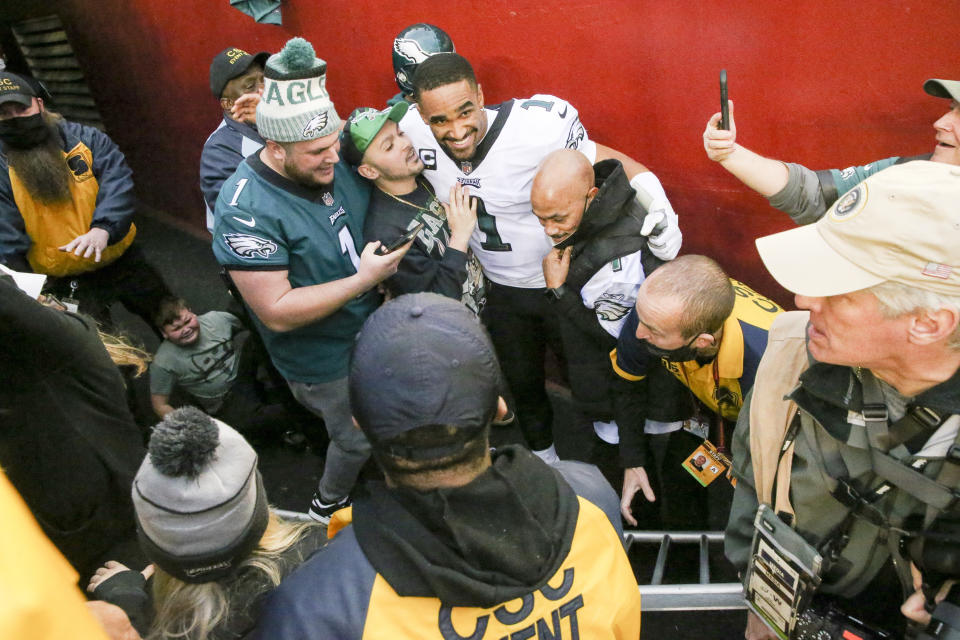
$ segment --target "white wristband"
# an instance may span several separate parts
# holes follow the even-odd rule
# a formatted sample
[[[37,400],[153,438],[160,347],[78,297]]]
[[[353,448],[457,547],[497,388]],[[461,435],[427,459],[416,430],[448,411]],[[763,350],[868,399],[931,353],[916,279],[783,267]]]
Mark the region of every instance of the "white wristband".
[[[634,188],[638,192],[642,190],[648,194],[652,200],[657,200],[658,198],[667,199],[667,196],[659,180],[653,172],[647,171],[635,175],[630,181],[630,186]]]

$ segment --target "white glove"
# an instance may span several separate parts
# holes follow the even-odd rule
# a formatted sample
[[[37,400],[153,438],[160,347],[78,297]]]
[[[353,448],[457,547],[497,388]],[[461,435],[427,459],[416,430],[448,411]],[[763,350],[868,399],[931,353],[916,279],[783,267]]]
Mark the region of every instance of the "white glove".
[[[637,174],[630,182],[631,187],[636,191],[636,199],[648,212],[641,230],[642,235],[648,236],[648,243],[653,254],[663,260],[672,260],[679,252],[682,242],[682,234],[679,228],[678,216],[674,211],[660,182],[652,172],[647,171]],[[661,229],[654,229],[659,225]]]
[[[655,256],[663,260],[672,260],[679,252],[682,242],[682,233],[679,227],[678,217],[667,199],[655,199],[651,204],[640,234],[648,236],[648,245]],[[656,232],[655,227],[662,222],[664,223],[660,230]],[[650,235],[653,231],[654,235]]]

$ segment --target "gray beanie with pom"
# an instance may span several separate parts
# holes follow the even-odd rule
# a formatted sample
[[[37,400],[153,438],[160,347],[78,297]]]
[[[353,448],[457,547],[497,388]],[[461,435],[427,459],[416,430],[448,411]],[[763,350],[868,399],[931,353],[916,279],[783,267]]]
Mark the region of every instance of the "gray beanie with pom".
[[[264,90],[256,112],[257,129],[263,138],[279,142],[294,142],[310,140],[326,136],[338,131],[341,123],[325,86],[326,62],[316,57],[312,45],[303,38],[297,37],[289,40],[280,52],[269,57],[264,68]]]
[[[134,479],[132,496],[136,512],[140,542],[147,556],[167,573],[187,582],[209,582],[228,575],[257,545],[267,525],[268,508],[265,494],[257,467],[257,455],[247,441],[231,427],[191,406],[172,411],[154,428],[148,447],[148,453]]]

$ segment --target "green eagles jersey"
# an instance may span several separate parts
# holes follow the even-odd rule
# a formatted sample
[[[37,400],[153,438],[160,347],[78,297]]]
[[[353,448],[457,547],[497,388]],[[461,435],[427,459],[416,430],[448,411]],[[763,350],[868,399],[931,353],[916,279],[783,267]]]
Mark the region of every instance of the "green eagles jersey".
[[[247,158],[224,184],[216,203],[213,248],[217,261],[229,270],[287,270],[290,284],[294,288],[335,281],[356,274],[362,245],[363,225],[371,188],[342,162],[336,165],[333,188],[308,188],[288,180],[265,165],[256,154]],[[327,382],[347,375],[349,357],[354,338],[364,320],[381,301],[375,289],[352,300],[331,315],[300,328],[284,332],[271,331],[252,314],[272,360],[286,380],[310,383]]]

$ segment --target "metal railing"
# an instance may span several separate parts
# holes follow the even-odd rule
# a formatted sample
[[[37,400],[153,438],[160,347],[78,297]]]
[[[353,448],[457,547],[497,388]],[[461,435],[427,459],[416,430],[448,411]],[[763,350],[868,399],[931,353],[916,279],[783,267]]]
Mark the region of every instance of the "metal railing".
[[[650,584],[641,584],[639,588],[643,599],[644,612],[691,610],[733,610],[746,608],[743,598],[742,585],[738,582],[710,583],[709,543],[723,543],[724,532],[676,531],[649,531],[627,530],[624,534],[628,553],[636,544],[659,544]],[[698,563],[699,584],[662,584],[671,548],[674,544],[695,544],[699,546]]]
[[[746,608],[743,598],[742,585],[738,582],[710,583],[709,545],[722,543],[724,534],[719,531],[706,532],[692,531],[650,531],[626,530],[624,536],[628,553],[636,544],[655,544],[659,546],[650,584],[639,585],[644,612],[692,610],[737,610]],[[696,544],[699,548],[699,584],[663,584],[664,577],[671,547],[676,544]],[[302,522],[311,520],[306,513],[275,509],[276,513],[284,519]]]

